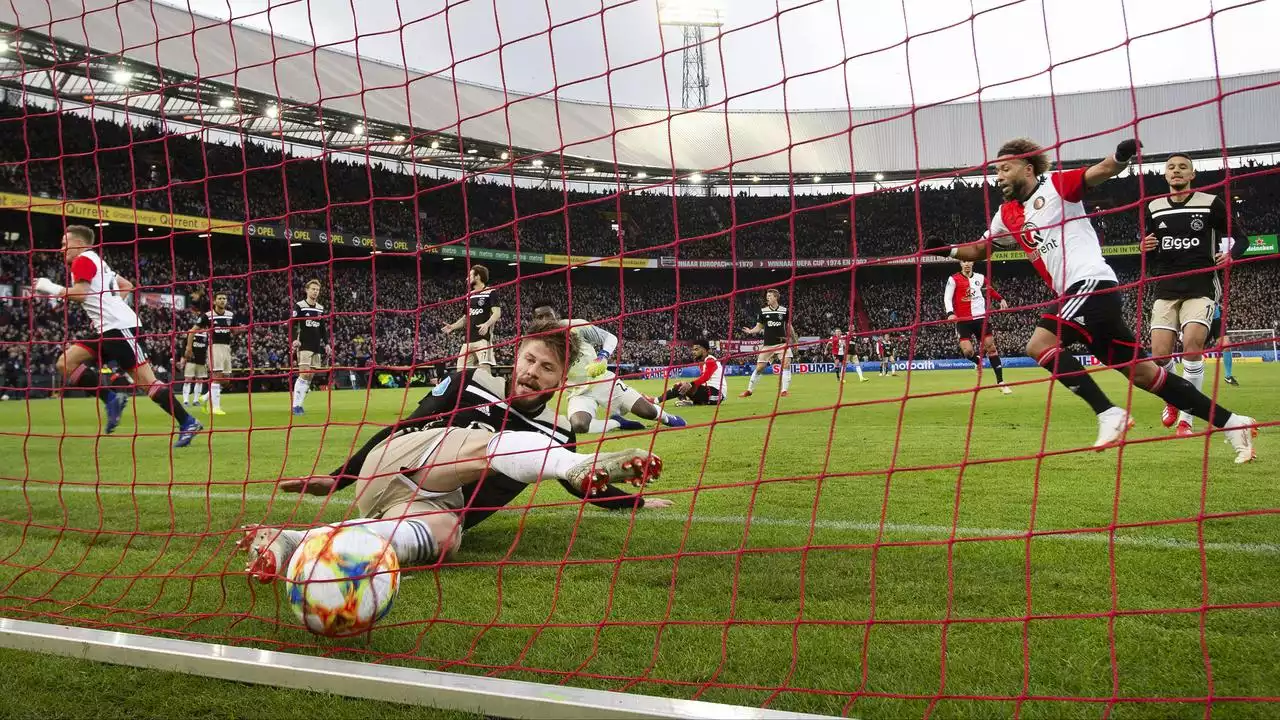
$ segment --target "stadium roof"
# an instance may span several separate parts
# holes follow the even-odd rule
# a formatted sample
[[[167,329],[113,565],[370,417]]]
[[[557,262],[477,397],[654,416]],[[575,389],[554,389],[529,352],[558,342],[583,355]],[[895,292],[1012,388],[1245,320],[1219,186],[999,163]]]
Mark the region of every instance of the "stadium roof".
[[[388,158],[471,172],[511,172],[532,177],[562,175],[580,181],[647,178],[646,183],[698,173],[706,182],[747,181],[750,175],[772,183],[824,175],[827,182],[869,181],[882,172],[889,179],[914,177],[918,166],[927,176],[980,165],[1005,138],[1026,135],[1048,144],[1061,137],[1060,160],[1070,164],[1104,157],[1121,137],[1131,136],[1134,117],[1148,152],[1158,154],[1176,150],[1209,155],[1280,147],[1280,72],[1047,97],[948,103],[922,107],[791,111],[674,110],[595,104],[539,95],[520,95],[316,47],[145,0],[17,0],[0,5],[0,22],[12,27],[0,72],[0,84],[48,96],[83,101],[317,147],[364,151]]]

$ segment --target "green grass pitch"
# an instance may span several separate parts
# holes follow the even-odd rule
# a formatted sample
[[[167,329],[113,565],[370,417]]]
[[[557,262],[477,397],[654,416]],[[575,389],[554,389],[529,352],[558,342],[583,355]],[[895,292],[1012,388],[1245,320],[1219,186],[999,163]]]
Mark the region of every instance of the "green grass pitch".
[[[312,393],[304,418],[290,418],[287,395],[225,395],[226,410],[187,450],[170,451],[167,420],[146,398],[136,398],[117,436],[97,437],[98,408],[90,399],[0,403],[0,615],[132,630],[513,678],[859,717],[942,717],[1201,718],[1211,692],[1214,718],[1274,717],[1280,705],[1243,698],[1280,698],[1280,517],[1267,511],[1278,508],[1274,429],[1262,429],[1257,462],[1237,467],[1220,434],[1167,441],[1158,400],[1137,391],[1132,400],[1138,426],[1123,450],[1062,452],[1091,444],[1097,427],[1086,406],[1057,385],[1045,433],[1047,382],[1039,370],[1010,371],[1017,392],[943,394],[973,386],[971,371],[922,372],[837,386],[832,376],[797,376],[790,398],[776,398],[777,379],[763,378],[755,398],[737,399],[745,379],[730,378],[733,399],[719,409],[681,408],[693,428],[605,440],[608,447],[652,443],[666,461],[665,477],[647,491],[675,501],[671,510],[609,513],[579,506],[553,482],[524,494],[519,502],[557,505],[502,513],[467,534],[458,564],[406,576],[392,612],[371,636],[338,643],[302,632],[276,589],[248,583],[232,550],[238,525],[249,522],[324,523],[349,514],[350,493],[329,500],[272,494],[275,478],[329,470],[349,453],[362,420],[386,424],[425,390]],[[312,702],[334,717],[358,707],[350,701],[194,679],[171,680],[193,713],[236,716]],[[161,674],[4,652],[0,666],[25,668],[17,677],[69,673],[72,689],[136,683],[143,689],[123,699],[133,717],[177,712],[153,689]],[[1241,387],[1219,386],[1222,403],[1267,422],[1280,410],[1280,365],[1240,364]],[[65,686],[32,682],[27,706],[57,708]],[[1122,401],[1128,390],[1121,375],[1098,375],[1112,397]]]

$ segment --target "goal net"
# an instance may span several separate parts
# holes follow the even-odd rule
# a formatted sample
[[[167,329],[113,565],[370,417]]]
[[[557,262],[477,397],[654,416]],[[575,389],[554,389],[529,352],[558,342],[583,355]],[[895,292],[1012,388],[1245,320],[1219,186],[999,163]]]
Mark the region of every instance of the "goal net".
[[[1186,431],[1161,424],[1165,401],[1103,366],[1097,312],[1149,349],[1162,292],[1222,280],[1226,327],[1273,328],[1280,190],[1280,73],[1267,63],[1280,2],[785,2],[198,2],[18,0],[0,6],[0,470],[0,645],[365,697],[421,701],[493,715],[761,716],[789,712],[858,717],[1189,717],[1275,715],[1280,515],[1270,443],[1280,392],[1275,329],[1229,331],[1236,385],[1206,381]],[[284,580],[296,550],[271,538],[359,521],[390,538],[401,569],[388,613],[354,636],[312,634],[294,609],[320,600]],[[1176,203],[1164,161],[1185,152],[1193,189],[1221,199],[1212,217],[1178,206],[1193,236],[1215,221],[1248,245],[1222,268],[1169,266],[1141,238],[1168,234],[1147,204]],[[1052,166],[1040,185],[1028,174],[1006,208],[993,164],[1006,140],[1034,139]],[[374,612],[356,594],[387,568],[368,559],[331,584],[352,617]],[[608,453],[630,449],[662,458],[661,480],[637,489]],[[944,247],[982,239],[995,218],[1010,231],[968,275]],[[544,306],[572,325],[578,356],[527,334]],[[1205,421],[1235,413],[1261,424],[1256,462],[1224,432]],[[583,499],[579,460],[613,470],[611,491]],[[1164,397],[1199,398],[1187,381],[1158,375]],[[1102,291],[1097,305],[1058,299],[1065,286]],[[1097,414],[1099,401],[1128,409],[1133,427]],[[1118,422],[1109,448],[1093,448],[1108,422]],[[1196,238],[1168,237],[1170,253]]]

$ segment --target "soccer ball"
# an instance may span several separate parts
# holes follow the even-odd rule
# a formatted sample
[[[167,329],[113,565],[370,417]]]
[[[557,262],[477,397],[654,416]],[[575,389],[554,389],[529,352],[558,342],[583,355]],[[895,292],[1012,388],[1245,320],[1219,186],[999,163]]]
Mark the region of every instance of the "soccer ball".
[[[390,610],[399,586],[399,563],[395,552],[388,542],[360,525],[311,530],[292,555],[287,568],[286,581],[287,596],[297,616],[312,633],[332,637],[354,635],[367,631]]]

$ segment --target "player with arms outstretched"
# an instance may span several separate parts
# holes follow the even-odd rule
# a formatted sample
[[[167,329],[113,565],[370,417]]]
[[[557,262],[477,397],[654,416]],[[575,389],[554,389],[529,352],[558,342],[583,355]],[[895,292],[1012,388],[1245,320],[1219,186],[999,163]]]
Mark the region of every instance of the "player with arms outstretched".
[[[654,420],[671,427],[684,427],[687,423],[680,417],[667,413],[640,393],[629,386],[608,369],[608,361],[618,345],[617,337],[602,328],[580,319],[562,319],[551,306],[538,306],[533,313],[533,322],[541,324],[554,323],[566,328],[581,341],[575,346],[579,352],[568,366],[566,392],[569,422],[576,433],[600,433],[616,429],[631,430],[645,429],[643,424],[625,419],[624,415],[630,414],[643,419]],[[601,408],[609,419],[605,421],[597,420],[596,415]]]
[[[944,306],[947,313],[947,320],[955,322],[959,346],[963,355],[981,369],[983,353],[987,356],[1001,392],[1007,395],[1013,392],[1004,384],[1002,361],[986,317],[988,298],[998,303],[1001,310],[1007,309],[1007,302],[998,291],[987,283],[985,274],[974,272],[974,262],[963,261],[959,272],[949,276],[944,292]],[[975,340],[982,351],[981,355],[975,351]]]
[[[1027,345],[1027,354],[1092,407],[1098,418],[1099,431],[1093,447],[1101,450],[1118,442],[1133,423],[1127,411],[1114,405],[1066,347],[1082,343],[1102,362],[1124,373],[1137,386],[1225,430],[1226,440],[1234,448],[1237,464],[1254,459],[1255,420],[1218,406],[1187,382],[1148,359],[1126,321],[1114,271],[1105,261],[1098,238],[1082,201],[1086,190],[1121,173],[1138,150],[1136,140],[1125,140],[1118,145],[1113,155],[1090,167],[1049,174],[1049,156],[1031,140],[1019,139],[1004,143],[995,162],[998,183],[1005,199],[983,239],[940,251],[965,262],[987,259],[991,245],[1001,249],[1021,249],[1047,284],[1062,298],[1057,310],[1042,317]]]
[[[726,396],[724,369],[719,360],[711,354],[709,344],[704,340],[698,339],[690,343],[691,353],[695,361],[699,363],[700,375],[691,381],[678,383],[668,389],[664,396],[652,398],[651,402],[656,405],[668,400],[677,399],[677,406],[710,405],[719,405]]]
[[[556,321],[533,324],[517,349],[510,386],[481,368],[455,372],[440,383],[409,418],[379,432],[327,479],[281,481],[281,490],[327,493],[354,483],[357,488],[356,505],[361,518],[344,524],[359,524],[391,543],[403,568],[420,567],[459,549],[463,531],[475,526],[536,482],[553,477],[573,493],[605,508],[670,507],[666,499],[646,499],[617,489],[613,483],[646,484],[660,477],[663,460],[643,449],[594,454],[576,454],[571,448],[577,437],[547,403],[564,384],[569,363],[580,354],[577,336]],[[245,571],[263,583],[279,578],[307,531],[249,525],[239,546],[250,554]]]
[[[294,415],[304,414],[304,400],[310,388],[313,375],[327,367],[327,359],[331,354],[326,328],[326,309],[319,301],[321,286],[320,280],[312,278],[305,283],[305,299],[296,302],[292,314],[292,321],[290,325],[291,347],[296,356],[297,378],[294,384],[292,399],[292,411]]]
[[[757,356],[757,362],[749,381],[748,388],[739,396],[744,398],[752,396],[759,377],[769,363],[778,361],[781,367],[780,392],[781,397],[788,397],[791,378],[791,370],[792,348],[795,343],[795,333],[791,322],[788,307],[780,305],[780,290],[771,289],[766,292],[766,303],[759,311],[756,324],[749,328],[742,328],[742,332],[748,335],[763,335],[763,344]]]
[[[1195,173],[1190,156],[1176,152],[1166,160],[1164,174],[1171,195],[1150,201],[1145,207],[1145,226],[1147,233],[1141,243],[1150,276],[1156,277],[1151,320],[1152,353],[1167,372],[1173,372],[1175,344],[1180,334],[1183,343],[1182,374],[1198,391],[1204,386],[1203,354],[1221,297],[1222,287],[1216,270],[1242,255],[1248,249],[1248,239],[1220,196],[1192,190]],[[1167,403],[1161,419],[1165,427],[1176,426],[1176,433],[1181,436],[1193,434],[1192,416]]]
[[[232,370],[231,337],[235,319],[234,313],[227,307],[228,297],[224,291],[214,294],[214,301],[212,309],[203,313],[188,333],[185,356],[189,361],[195,357],[195,343],[197,336],[203,336],[205,340],[208,376],[210,380],[206,410],[215,415],[225,415],[220,403],[222,381],[229,380]]]
[[[169,385],[157,380],[139,335],[139,320],[124,298],[135,288],[132,283],[115,272],[94,249],[96,237],[93,230],[84,226],[70,225],[62,237],[62,251],[69,265],[73,286],[66,288],[42,277],[35,281],[33,288],[37,293],[81,304],[91,321],[96,337],[76,341],[67,347],[55,364],[66,384],[94,393],[106,406],[105,433],[112,434],[118,425],[128,401],[128,394],[101,385],[99,372],[91,363],[115,362],[121,370],[129,375],[137,386],[145,389],[150,398],[177,421],[179,430],[174,447],[186,447],[202,427],[174,398]]]

